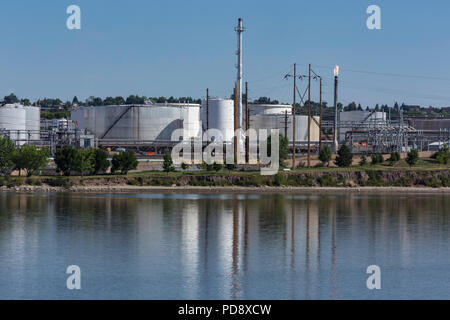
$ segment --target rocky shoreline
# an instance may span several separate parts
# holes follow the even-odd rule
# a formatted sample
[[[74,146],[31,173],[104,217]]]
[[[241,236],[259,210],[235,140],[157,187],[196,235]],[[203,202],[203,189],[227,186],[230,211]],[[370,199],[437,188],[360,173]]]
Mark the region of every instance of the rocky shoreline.
[[[45,186],[31,186],[25,185],[12,188],[0,187],[0,192],[37,193],[52,193],[56,192],[79,193],[154,193],[158,192],[167,193],[258,193],[275,193],[279,192],[286,193],[372,193],[435,193],[450,194],[450,187],[439,188],[421,187],[301,187],[283,186],[273,187],[269,186],[257,187],[221,186],[210,187],[194,186],[165,186],[131,186],[127,185],[105,186],[73,186],[69,188]]]

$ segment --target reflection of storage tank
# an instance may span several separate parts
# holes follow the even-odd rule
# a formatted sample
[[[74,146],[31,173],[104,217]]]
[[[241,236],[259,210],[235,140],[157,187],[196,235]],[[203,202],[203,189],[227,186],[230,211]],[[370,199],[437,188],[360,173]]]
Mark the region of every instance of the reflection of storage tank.
[[[223,136],[223,141],[230,142],[234,135],[234,101],[226,99],[219,99],[215,98],[213,99],[209,99],[208,107],[209,121],[209,129],[216,129],[222,132]],[[202,110],[202,122],[203,130],[206,130],[207,121],[206,118],[206,101],[203,101]]]
[[[40,138],[40,108],[38,107],[27,106],[26,108],[25,106],[26,116],[26,130],[30,130],[30,140],[39,140]]]
[[[81,107],[71,112],[71,119],[78,122],[78,127],[82,129],[86,129],[93,133],[97,138],[104,139],[131,140],[166,141],[171,141],[174,130],[181,128],[185,139],[195,138],[199,138],[201,133],[200,116],[200,105],[196,104],[192,104],[174,103],[175,104],[165,104],[143,105],[135,106],[129,105],[113,106]]]
[[[22,145],[26,142],[26,136],[25,132],[26,128],[26,112],[24,106],[17,104],[7,104],[4,106],[0,107],[0,130],[5,131],[9,136],[12,140],[18,141],[17,144]]]

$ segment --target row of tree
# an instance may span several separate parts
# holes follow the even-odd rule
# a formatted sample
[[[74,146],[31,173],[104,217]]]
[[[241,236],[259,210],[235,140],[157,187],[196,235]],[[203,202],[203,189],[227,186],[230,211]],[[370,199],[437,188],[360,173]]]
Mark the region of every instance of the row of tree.
[[[133,151],[125,151],[113,156],[112,161],[109,161],[106,151],[99,149],[88,148],[84,149],[77,149],[71,146],[66,146],[56,151],[55,156],[55,162],[58,172],[62,173],[66,176],[70,176],[74,171],[82,176],[86,174],[93,175],[105,173],[111,166],[111,173],[121,172],[123,174],[127,174],[129,171],[137,168],[138,162]]]
[[[137,168],[138,162],[133,151],[125,151],[114,155],[110,162],[105,150],[89,148],[85,149],[78,149],[71,146],[66,146],[56,151],[54,160],[57,167],[57,171],[67,176],[75,172],[81,175],[89,174],[92,175],[104,173],[111,167],[111,172],[115,173],[119,172],[126,175],[129,171]],[[9,138],[0,137],[0,176],[10,176],[13,170],[18,170],[20,176],[23,171],[28,177],[33,175],[40,170],[48,166],[50,154],[47,149],[40,149],[35,146],[25,145],[18,149]]]
[[[353,155],[347,145],[342,145],[339,149],[336,158],[334,162],[338,167],[351,167],[353,160]],[[324,145],[321,149],[319,153],[319,159],[323,164],[328,166],[332,158],[332,153],[330,148],[328,145]],[[450,152],[447,145],[438,152],[437,152],[435,156],[439,163],[443,164],[447,164],[450,160]],[[412,166],[416,164],[419,159],[419,155],[418,150],[413,149],[408,152],[405,160],[408,165]],[[375,153],[371,155],[371,165],[382,164],[384,161],[384,156],[380,153]],[[392,164],[401,160],[399,152],[392,152],[389,159],[387,161]],[[367,158],[363,155],[359,164],[363,166],[367,164]]]
[[[34,174],[34,173],[48,165],[49,152],[45,149],[39,149],[35,146],[31,146],[25,145],[17,149],[13,142],[8,138],[0,137],[0,176],[9,176],[13,170],[18,170],[20,176],[23,170],[28,177]]]

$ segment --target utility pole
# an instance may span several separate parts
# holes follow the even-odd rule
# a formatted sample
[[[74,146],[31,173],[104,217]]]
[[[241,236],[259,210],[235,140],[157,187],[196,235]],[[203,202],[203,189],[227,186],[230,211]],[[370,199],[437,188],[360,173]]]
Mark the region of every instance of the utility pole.
[[[284,126],[284,135],[287,140],[287,131],[288,119],[287,110],[285,111]]]
[[[294,78],[293,98],[293,106],[292,110],[293,114],[293,146],[292,165],[293,171],[296,167],[296,77],[297,79],[296,71],[296,63],[294,63],[294,73],[293,80]]]
[[[334,140],[335,152],[339,151],[338,150],[338,138],[339,140],[338,133],[338,109],[337,105],[338,95],[338,82],[339,70],[339,66],[336,65],[335,69],[334,70],[335,81],[334,88],[334,109],[335,113],[334,122]]]
[[[246,97],[246,101],[245,99],[246,107],[246,149],[246,153],[245,151],[246,157],[246,162],[248,165],[249,161],[249,138],[248,133],[250,122],[250,115],[248,101],[248,82],[245,83]]]
[[[237,166],[238,162],[238,136],[236,135],[236,131],[237,131],[239,127],[238,124],[238,107],[237,86],[238,86],[237,82],[235,82],[234,95],[234,161]]]
[[[308,131],[307,129],[308,136],[308,141],[307,166],[310,167],[310,147],[311,141],[310,136],[311,122],[311,64],[309,64],[308,86]]]
[[[206,130],[209,130],[209,90],[207,87],[206,92]]]
[[[322,144],[322,77],[318,77],[320,78],[320,95],[319,118],[319,150],[321,150]]]

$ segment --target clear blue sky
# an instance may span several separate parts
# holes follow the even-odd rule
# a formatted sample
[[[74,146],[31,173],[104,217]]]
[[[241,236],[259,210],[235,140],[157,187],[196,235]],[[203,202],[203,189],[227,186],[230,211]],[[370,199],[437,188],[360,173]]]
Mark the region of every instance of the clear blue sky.
[[[247,30],[244,34],[244,80],[249,82],[250,98],[266,96],[286,102],[292,102],[291,83],[282,79],[296,61],[300,72],[306,72],[308,63],[312,64],[315,71],[325,77],[324,99],[332,103],[332,69],[335,64],[341,65],[340,101],[346,104],[354,100],[365,106],[386,103],[392,105],[395,101],[421,105],[450,106],[450,0],[425,1],[389,0],[325,0],[308,1],[226,0],[112,1],[102,0],[44,1],[4,0],[0,5],[0,28],[2,45],[0,52],[0,97],[14,91],[18,96],[32,98],[57,97],[70,100],[75,95],[82,99],[92,95],[104,97],[111,95],[182,96],[203,97],[208,86],[212,95],[224,97],[231,93],[236,74],[236,36],[234,30],[238,17],[242,17]],[[66,7],[71,4],[80,5],[82,12],[82,30],[72,32],[66,28]],[[382,12],[382,30],[369,31],[366,27],[366,8],[371,4],[380,5]],[[390,76],[356,72],[367,71],[404,75],[416,75],[421,77]],[[318,100],[318,84],[314,83],[312,99]],[[299,86],[306,88],[304,80]]]

